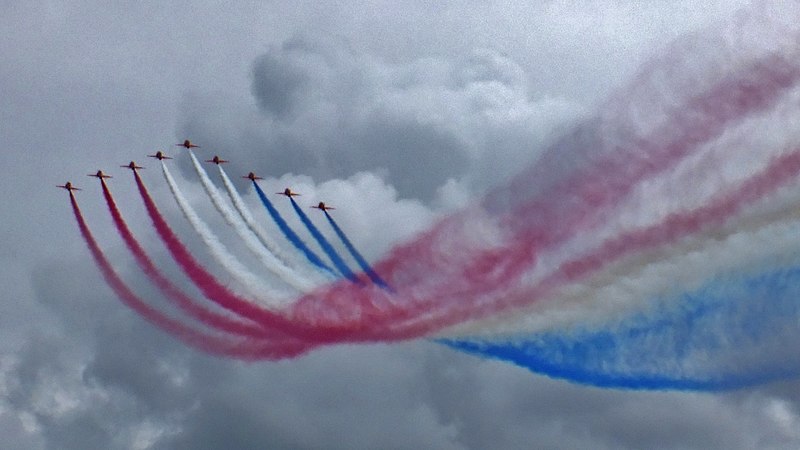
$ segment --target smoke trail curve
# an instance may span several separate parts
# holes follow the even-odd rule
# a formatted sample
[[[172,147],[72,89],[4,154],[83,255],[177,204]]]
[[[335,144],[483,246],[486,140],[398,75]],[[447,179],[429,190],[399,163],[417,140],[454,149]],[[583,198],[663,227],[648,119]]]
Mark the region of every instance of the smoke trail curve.
[[[207,298],[222,307],[242,317],[256,322],[267,328],[288,338],[297,338],[316,344],[350,341],[354,342],[366,340],[365,328],[371,316],[368,303],[364,305],[357,316],[352,316],[333,325],[325,324],[322,317],[297,318],[259,307],[252,301],[237,295],[224,286],[195,259],[178,238],[162,216],[138,173],[133,171],[138,190],[154,228],[174,260],[182,270]]]
[[[101,179],[102,188],[107,205],[119,234],[143,271],[164,294],[177,306],[191,316],[205,324],[226,332],[252,338],[269,336],[267,330],[251,322],[238,320],[224,315],[218,314],[200,305],[194,300],[179,289],[160,272],[130,231],[119,210],[105,181]]]
[[[293,208],[302,222],[323,250],[328,256],[335,266],[343,276],[354,283],[361,284],[361,282],[343,260],[339,254],[311,221],[305,213],[301,209],[294,199],[290,195],[289,199]]]
[[[522,336],[507,342],[441,341],[455,348],[482,356],[504,360],[549,376],[602,387],[639,389],[727,390],[800,376],[800,360],[790,357],[768,360],[769,349],[792,348],[800,331],[797,319],[800,313],[800,264],[793,267],[741,277],[735,276],[718,278],[697,290],[668,299],[659,299],[659,305],[651,310],[631,316],[616,326],[541,333],[530,336]]]
[[[456,216],[447,219],[412,243],[395,248],[390,256],[375,266],[379,272],[402,280],[402,285],[424,285],[429,294],[426,299],[452,298],[448,303],[439,301],[433,306],[443,310],[455,303],[457,308],[473,308],[477,314],[484,306],[475,307],[475,302],[468,304],[455,300],[466,295],[478,299],[485,294],[496,292],[494,299],[504,295],[503,286],[514,286],[528,272],[539,254],[567,240],[572,236],[595,227],[634,186],[648,175],[662,173],[690,153],[703,149],[702,144],[718,135],[725,124],[739,121],[742,117],[769,107],[795,82],[800,71],[787,61],[774,57],[768,57],[745,67],[742,72],[730,75],[718,84],[686,101],[683,108],[655,133],[659,138],[669,134],[665,130],[674,130],[675,138],[651,139],[640,145],[617,147],[618,154],[611,154],[579,169],[560,186],[563,193],[539,192],[520,208],[513,208],[498,221],[499,234],[509,235],[507,244],[498,248],[472,249],[469,236],[459,240],[461,260],[442,256],[440,242],[452,242],[462,231],[458,221],[469,221],[468,217]],[[451,281],[430,286],[441,278]],[[341,302],[334,302],[336,308],[348,307]],[[574,268],[587,262],[572,262]],[[389,281],[401,291],[400,283]],[[546,166],[549,159],[546,155],[542,164]],[[413,305],[421,309],[431,305]],[[691,116],[697,116],[697,120],[687,120]]]
[[[272,241],[264,230],[256,223],[250,210],[239,194],[236,190],[232,182],[224,170],[221,165],[217,165],[218,171],[230,199],[239,215],[247,226],[258,239],[264,248],[282,262],[286,266],[296,273],[297,269],[297,262],[283,252],[280,247]]]
[[[327,211],[323,210],[323,212],[332,228],[353,257],[357,262],[361,268],[367,275],[373,283],[385,289],[391,289],[386,283],[372,268],[362,255],[358,251],[343,231],[332,217]]]
[[[300,292],[307,292],[312,288],[311,284],[300,275],[290,270],[271,253],[264,251],[257,238],[252,233],[237,214],[234,214],[225,202],[192,151],[188,151],[193,166],[201,181],[202,186],[217,210],[225,220],[235,231],[244,242],[246,246],[261,262],[267,269],[282,281]]]
[[[286,320],[274,313],[260,308],[253,303],[231,292],[199,264],[180,241],[159,212],[147,189],[138,173],[134,172],[134,176],[139,192],[154,228],[174,259],[184,272],[201,291],[208,298],[224,308],[240,316],[257,322],[267,328],[287,333],[295,330]]]
[[[336,278],[336,273],[321,260],[305,243],[288,225],[266,196],[254,179],[252,182],[262,203],[273,220],[287,239],[292,243],[294,247],[300,251],[313,266]]]
[[[106,281],[120,299],[129,307],[154,325],[170,333],[188,345],[208,353],[249,360],[254,359],[279,359],[297,356],[306,350],[302,345],[278,345],[262,344],[254,345],[245,341],[231,342],[203,334],[183,324],[160,313],[134,294],[116,273],[96,242],[81,212],[74,194],[70,191],[70,198],[74,214],[82,235],[97,265]]]
[[[429,310],[426,315],[420,315],[414,325],[406,325],[404,332],[429,333],[446,326],[476,317],[487,316],[503,309],[532,303],[545,297],[561,286],[578,281],[591,274],[596,273],[612,263],[629,254],[665,245],[687,236],[722,226],[743,207],[756,201],[797,179],[800,174],[800,148],[772,162],[767,168],[751,177],[738,188],[718,196],[711,204],[692,210],[671,215],[665,221],[646,228],[633,230],[606,241],[602,245],[575,259],[567,261],[531,287],[523,285],[513,290],[504,290],[504,296],[487,305],[449,305],[447,309],[440,308],[438,315]]]
[[[207,246],[215,260],[221,265],[254,296],[274,307],[281,305],[276,299],[282,297],[285,293],[263,283],[261,279],[246,268],[222,244],[205,222],[199,216],[181,192],[166,165],[162,162],[162,172],[173,195],[183,214],[196,232]]]

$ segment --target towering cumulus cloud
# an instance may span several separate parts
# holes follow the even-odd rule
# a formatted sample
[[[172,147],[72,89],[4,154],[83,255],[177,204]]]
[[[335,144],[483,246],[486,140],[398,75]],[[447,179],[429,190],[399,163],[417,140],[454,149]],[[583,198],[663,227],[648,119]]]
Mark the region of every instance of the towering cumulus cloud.
[[[232,317],[207,317],[196,308],[191,316],[233,343],[240,339],[242,323],[260,332],[248,337],[241,354],[216,346],[212,351],[237,357],[274,359],[326,344],[431,338],[459,350],[515,363],[538,373],[601,386],[659,389],[726,389],[800,375],[800,360],[791,349],[800,336],[800,245],[797,240],[800,191],[800,6],[769,2],[737,16],[735,23],[680,39],[644,65],[631,82],[617,90],[596,112],[547,148],[532,165],[463,209],[443,218],[421,234],[396,247],[374,264],[368,263],[329,215],[330,225],[365,274],[355,274],[292,198],[292,207],[343,278],[301,294],[284,305],[269,300],[271,286],[260,287],[255,281],[243,282],[255,294],[247,297],[233,293],[213,279],[180,242],[156,208],[137,173],[136,182],[156,230],[178,263],[209,301],[226,309]],[[257,62],[255,88],[262,110],[276,121],[301,120],[305,89],[317,82],[302,65],[282,66],[285,61],[268,55]],[[169,331],[194,344],[209,342],[161,319],[135,301],[87,237],[89,245],[107,279],[129,305]],[[280,215],[253,178],[256,193],[285,237],[319,270],[334,273]],[[222,214],[244,233],[255,228],[249,219],[246,225],[224,207],[203,171],[198,171]],[[143,253],[117,219],[117,225],[133,253]],[[157,272],[138,254],[139,265],[148,273]],[[202,230],[209,248],[217,245],[210,231]],[[300,43],[293,43],[284,52],[307,51]],[[245,269],[228,264],[228,270],[241,277]],[[197,223],[196,214],[182,205],[185,214]]]

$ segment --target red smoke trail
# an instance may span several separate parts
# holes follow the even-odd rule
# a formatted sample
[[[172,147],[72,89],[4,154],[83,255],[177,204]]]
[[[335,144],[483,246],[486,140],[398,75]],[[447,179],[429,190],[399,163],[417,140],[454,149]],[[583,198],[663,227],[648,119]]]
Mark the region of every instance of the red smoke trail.
[[[194,258],[180,241],[162,217],[139,175],[134,170],[134,176],[141,196],[155,229],[175,260],[184,272],[201,291],[208,298],[224,308],[244,318],[255,321],[280,336],[287,338],[297,337],[320,343],[336,341],[342,336],[349,336],[360,327],[360,322],[355,321],[348,325],[337,324],[331,327],[323,328],[314,325],[314,320],[304,323],[296,323],[280,315],[257,306],[253,303],[233,293],[217,281],[215,277],[204,269]]]
[[[632,253],[671,243],[681,238],[720,225],[738,213],[742,207],[757,201],[796,180],[800,174],[800,148],[775,159],[767,168],[743,182],[739,187],[720,196],[708,205],[688,211],[672,214],[661,223],[624,233],[613,239],[607,240],[604,244],[587,254],[561,265],[550,275],[534,286],[518,287],[512,292],[507,292],[489,304],[479,305],[460,303],[435,313],[431,311],[414,324],[408,324],[395,330],[396,337],[424,335],[465,320],[484,317],[506,307],[521,306],[542,298],[563,284],[577,281]]]
[[[580,148],[555,148],[543,156],[541,162],[511,183],[510,187],[491,193],[482,204],[488,211],[497,211],[498,205],[509,199],[518,199],[519,203],[505,215],[500,227],[512,234],[511,249],[500,251],[501,255],[467,256],[465,272],[482,273],[496,261],[514,253],[514,249],[526,248],[529,253],[516,264],[509,264],[500,272],[494,271],[500,284],[508,284],[526,268],[525,262],[533,263],[536,254],[554,247],[581,232],[586,232],[604,221],[622,199],[642,180],[672,168],[691,153],[701,150],[703,144],[719,136],[730,123],[741,119],[749,114],[764,110],[775,103],[785,91],[796,83],[800,73],[796,66],[778,56],[770,56],[754,63],[703,93],[675,106],[668,121],[649,135],[622,143],[598,157],[587,154],[587,165],[543,191],[532,191],[531,186],[536,187],[539,179],[552,179],[551,172],[564,172],[558,168],[566,151],[586,151]],[[400,249],[376,266],[376,271],[390,276],[401,273],[407,286],[421,280],[407,278],[411,274],[423,278],[441,271],[447,273],[452,267],[429,267],[441,258],[437,244],[443,233],[454,231],[447,225]],[[474,282],[465,276],[463,280],[470,287],[468,292],[489,292],[499,287],[490,280],[478,279]],[[597,141],[590,143],[598,147],[608,146],[599,135],[600,129],[593,129],[591,132]],[[448,220],[457,223],[470,218],[466,214]],[[450,288],[464,289],[464,283],[451,283]],[[453,262],[445,259],[446,266]]]
[[[512,233],[511,243],[503,248],[486,250],[468,248],[469,240],[465,239],[464,248],[453,247],[452,252],[464,252],[457,258],[442,254],[441,243],[453,238],[448,234],[458,233],[460,222],[469,220],[465,213],[447,219],[412,243],[394,249],[391,256],[376,266],[377,271],[386,274],[390,284],[397,287],[402,304],[376,317],[375,328],[395,326],[402,320],[425,320],[437,309],[436,317],[445,316],[452,309],[466,311],[458,315],[465,318],[498,311],[502,305],[501,294],[518,283],[519,277],[533,267],[537,252],[554,247],[580,232],[586,232],[597,224],[642,180],[674,167],[681,159],[701,149],[703,144],[719,136],[728,124],[773,105],[800,75],[798,68],[776,55],[756,62],[675,108],[669,121],[648,136],[622,145],[550,188],[533,194],[533,200],[519,203],[502,221],[501,229]],[[381,293],[360,291],[340,285],[320,299],[306,298],[295,305],[294,314],[300,318],[313,310],[315,315],[325,314],[333,318],[355,314],[363,308],[363,304]],[[490,195],[485,202],[489,204],[495,200],[494,195],[530,197],[529,185],[537,183],[519,177],[510,190]],[[551,152],[526,175],[547,177],[547,173],[557,161],[558,156]],[[437,286],[420,289],[431,275],[446,274]],[[490,306],[477,304],[482,295],[494,297]],[[455,317],[444,319],[443,325],[459,321]],[[408,295],[410,286],[422,295]],[[463,302],[464,297],[472,298],[472,302]],[[520,194],[511,192],[515,187]],[[437,326],[429,326],[429,332]]]
[[[640,250],[666,244],[713,226],[722,225],[724,221],[733,216],[744,206],[758,200],[795,180],[800,172],[800,148],[778,157],[762,171],[743,182],[740,186],[708,205],[688,212],[670,214],[662,223],[624,233],[616,238],[607,241],[595,251],[578,260],[563,264],[559,269],[560,276],[558,282],[572,281],[600,268],[610,261]]]
[[[590,167],[579,171],[556,186],[552,191],[521,206],[511,217],[513,227],[537,228],[545,233],[537,240],[536,245],[550,245],[561,242],[584,227],[593,225],[601,221],[599,216],[614,214],[610,207],[616,204],[642,180],[675,167],[683,158],[702,149],[702,145],[721,135],[729,124],[774,105],[787,90],[796,84],[800,70],[794,63],[779,56],[769,56],[750,65],[740,72],[735,73],[705,93],[689,98],[687,102],[674,108],[669,121],[646,137],[630,140],[603,156]]]
[[[117,275],[97,244],[82,215],[74,194],[70,191],[70,198],[74,214],[79,226],[82,235],[91,253],[105,280],[125,304],[156,326],[174,335],[189,345],[206,352],[223,356],[232,357],[248,360],[265,359],[278,359],[296,356],[307,350],[304,346],[296,344],[292,345],[255,343],[244,340],[234,341],[213,337],[197,331],[181,323],[162,314],[148,305],[131,291],[128,287]]]
[[[121,214],[105,181],[101,179],[102,186],[107,205],[115,223],[116,228],[141,268],[163,293],[179,307],[193,317],[208,325],[229,333],[254,338],[262,338],[270,336],[267,330],[253,323],[237,320],[210,310],[198,304],[162,275],[137,241],[130,231]]]
[[[317,341],[413,338],[463,320],[497,312],[504,307],[537,301],[545,289],[528,287],[527,297],[509,297],[520,284],[520,277],[534,267],[537,253],[555,247],[580,232],[591,230],[642,180],[670,169],[684,158],[721,134],[727,125],[774,104],[783,92],[794,84],[800,72],[792,65],[779,57],[769,57],[756,62],[673,109],[668,121],[646,138],[636,139],[597,156],[589,164],[545,191],[518,193],[524,199],[501,218],[500,227],[507,244],[489,249],[475,248],[468,236],[452,249],[442,242],[459,243],[459,235],[463,235],[462,215],[450,218],[411,244],[395,249],[390,257],[376,267],[397,289],[397,296],[391,296],[379,289],[335,284],[321,295],[305,296],[291,310],[293,321],[260,308],[224,288],[194,260],[174,235],[158,212],[138,175],[136,181],[154,225],[179,265],[208,297],[229,310],[282,333]],[[580,277],[595,271],[637,248],[618,244],[618,249],[596,262],[574,261],[574,265],[587,264],[587,269],[576,270]],[[558,269],[540,285],[548,288],[573,279]],[[644,247],[659,245],[659,239],[647,238]],[[699,217],[698,224],[715,223],[707,217]],[[690,234],[693,227],[685,227],[676,234]],[[548,169],[546,161],[532,172]],[[693,212],[708,214],[707,210],[699,209]]]
[[[723,223],[727,219],[734,215],[744,206],[760,199],[795,179],[800,171],[800,149],[777,158],[764,170],[745,181],[739,187],[712,201],[709,205],[669,216],[665,221],[659,224],[625,233],[586,255],[566,263],[535,286],[518,288],[513,291],[507,291],[505,296],[496,298],[492,303],[445,303],[441,297],[436,305],[445,305],[447,308],[430,308],[425,311],[402,310],[386,311],[381,315],[372,310],[371,317],[361,316],[357,319],[365,324],[361,330],[353,330],[351,335],[339,335],[340,338],[359,340],[371,339],[394,340],[414,338],[437,331],[445,326],[496,312],[501,307],[519,306],[540,299],[562,284],[577,280],[601,269],[610,262],[637,251],[669,243],[683,237]],[[348,295],[359,295],[367,297],[381,293],[376,290],[344,288],[338,286],[331,289],[326,300],[336,302]],[[334,321],[344,316],[331,316],[333,323],[324,321],[322,316],[316,315],[308,321],[318,323],[321,329],[342,324]],[[393,324],[372,327],[372,323],[387,319],[396,320]],[[296,316],[301,317],[308,312],[298,308]]]

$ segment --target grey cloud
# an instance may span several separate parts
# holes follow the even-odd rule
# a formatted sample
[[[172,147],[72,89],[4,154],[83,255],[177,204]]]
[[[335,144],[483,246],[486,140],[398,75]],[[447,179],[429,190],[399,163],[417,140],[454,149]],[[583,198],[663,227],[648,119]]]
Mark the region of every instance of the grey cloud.
[[[463,176],[469,162],[463,152],[463,143],[455,136],[434,126],[417,123],[412,120],[399,119],[376,113],[362,130],[342,149],[348,153],[330,155],[328,167],[335,166],[342,175],[354,171],[388,169],[388,180],[402,195],[430,199],[436,189],[448,179]]]
[[[8,413],[0,413],[0,436],[2,436],[4,445],[10,448],[31,450],[44,448],[44,443],[40,436],[34,435],[28,433],[22,420],[16,415]]]
[[[266,174],[303,173],[321,181],[349,176],[358,171],[382,171],[402,196],[431,200],[436,190],[450,179],[466,179],[480,188],[490,185],[518,170],[519,164],[532,160],[553,122],[574,113],[566,102],[529,100],[524,70],[513,60],[493,50],[477,50],[468,56],[453,58],[422,58],[408,63],[390,64],[364,54],[357,54],[341,39],[323,43],[309,38],[296,37],[264,53],[254,62],[252,91],[263,115],[259,119],[245,111],[221,112],[219,107],[204,106],[206,100],[193,98],[187,109],[194,112],[184,120],[184,132],[208,140],[211,147],[224,149]],[[209,133],[208,130],[226,130],[222,133]]]
[[[253,92],[261,109],[282,119],[287,117],[292,110],[301,95],[300,91],[305,85],[308,78],[304,72],[288,64],[273,55],[267,54],[258,58],[254,64],[253,71],[253,78],[258,81],[253,83]]]

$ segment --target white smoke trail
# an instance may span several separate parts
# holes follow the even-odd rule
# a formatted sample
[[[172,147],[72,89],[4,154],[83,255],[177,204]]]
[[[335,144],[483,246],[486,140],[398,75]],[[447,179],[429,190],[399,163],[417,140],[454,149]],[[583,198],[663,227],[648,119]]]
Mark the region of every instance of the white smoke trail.
[[[794,183],[744,209],[720,225],[683,238],[673,243],[634,254],[608,266],[588,279],[563,287],[530,307],[506,312],[494,317],[463,324],[443,331],[442,336],[488,335],[493,336],[513,335],[570,326],[607,322],[647,305],[648,300],[671,292],[692,290],[716,273],[767,267],[777,259],[792,261],[791,252],[800,249],[796,239],[796,223],[800,218],[800,188]],[[616,218],[600,229],[576,237],[569,244],[539,258],[539,271],[532,273],[529,282],[540,279],[565,262],[601,245],[606,240],[624,231],[638,229],[661,222],[671,215],[713,202],[714,196],[734,189],[748,177],[765,169],[774,159],[800,148],[800,130],[792,125],[800,113],[800,88],[796,88],[774,109],[746,120],[731,128],[696,155],[670,171],[643,184],[615,209]]]
[[[796,238],[800,221],[800,190],[796,185],[787,187],[752,209],[728,220],[723,225],[684,238],[673,244],[635,254],[621,260],[582,282],[567,286],[532,307],[505,313],[483,320],[456,326],[444,331],[440,336],[510,336],[566,328],[578,324],[583,327],[609,322],[632,311],[647,311],[648,301],[657,297],[697,289],[714,274],[737,272],[753,266],[765,271],[784,265],[800,263],[796,255],[800,248]]]
[[[645,311],[649,300],[672,293],[691,291],[707,281],[710,273],[728,273],[742,269],[743,261],[767,270],[782,263],[797,263],[795,255],[800,248],[796,238],[800,219],[800,198],[796,198],[794,204],[761,217],[752,217],[738,222],[736,226],[708,231],[657,251],[645,252],[620,262],[581,283],[567,286],[543,301],[529,308],[512,311],[483,320],[460,325],[443,331],[440,336],[508,336],[566,328],[578,324],[583,327],[604,323],[626,316],[631,311]],[[776,247],[780,248],[780,254],[776,254]]]
[[[274,243],[263,229],[256,223],[251,212],[241,197],[236,190],[232,182],[222,167],[218,165],[218,170],[228,194],[235,208],[246,225],[264,247],[284,264],[288,267],[296,271],[298,267],[310,267],[310,264],[300,263],[294,258],[283,252],[279,246]],[[313,270],[309,270],[310,274],[320,275],[314,279],[318,282],[330,281],[329,277],[323,278],[319,271],[315,267]]]
[[[288,285],[301,292],[309,292],[314,286],[310,281],[283,263],[271,252],[262,245],[256,235],[243,221],[241,216],[234,213],[226,203],[191,150],[189,153],[196,172],[200,178],[201,183],[216,209],[243,240],[246,246],[261,262],[268,270],[277,276]]]
[[[285,305],[286,301],[281,299],[290,294],[264,284],[260,278],[247,269],[230,253],[213,233],[206,223],[205,224],[180,191],[174,179],[162,160],[162,171],[165,178],[175,199],[184,215],[209,249],[216,261],[221,265],[240,283],[248,290],[250,294],[259,299],[268,307],[280,307]]]

